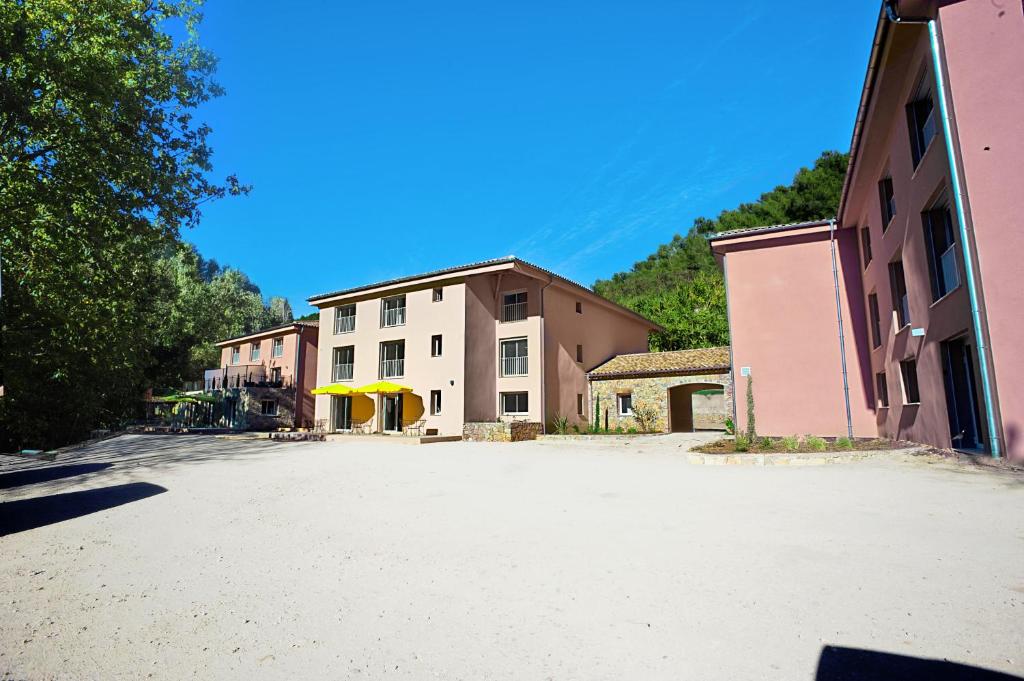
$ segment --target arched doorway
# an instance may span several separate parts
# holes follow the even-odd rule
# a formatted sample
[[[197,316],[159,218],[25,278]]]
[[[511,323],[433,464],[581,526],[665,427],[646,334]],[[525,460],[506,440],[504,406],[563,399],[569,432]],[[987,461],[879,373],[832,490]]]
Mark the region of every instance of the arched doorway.
[[[689,383],[669,388],[669,424],[671,432],[693,432],[698,429],[724,429],[724,418],[727,416],[723,385],[715,383]]]

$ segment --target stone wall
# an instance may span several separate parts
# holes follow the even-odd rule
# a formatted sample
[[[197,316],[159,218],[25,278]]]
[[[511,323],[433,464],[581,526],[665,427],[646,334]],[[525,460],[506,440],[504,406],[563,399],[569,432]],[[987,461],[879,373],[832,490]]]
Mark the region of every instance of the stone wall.
[[[463,439],[467,441],[496,442],[513,442],[529,440],[534,440],[539,435],[543,433],[543,424],[537,422],[514,421],[510,422],[468,422],[463,425]]]
[[[215,420],[219,426],[235,429],[264,431],[295,427],[295,402],[296,390],[292,388],[250,387],[214,391],[214,395],[220,398],[215,410]],[[277,401],[277,414],[273,416],[261,414],[264,399]],[[234,409],[229,405],[233,401]]]
[[[590,385],[591,394],[590,409],[587,420],[593,426],[595,400],[600,399],[600,424],[604,428],[606,415],[609,429],[620,427],[625,430],[639,427],[632,416],[619,416],[617,398],[619,394],[632,394],[633,404],[642,403],[654,405],[658,413],[655,430],[665,432],[670,431],[669,406],[669,390],[677,385],[710,384],[706,387],[721,387],[725,394],[716,396],[696,395],[692,401],[694,429],[724,429],[725,419],[733,417],[733,387],[731,373],[706,374],[606,379],[592,379]]]

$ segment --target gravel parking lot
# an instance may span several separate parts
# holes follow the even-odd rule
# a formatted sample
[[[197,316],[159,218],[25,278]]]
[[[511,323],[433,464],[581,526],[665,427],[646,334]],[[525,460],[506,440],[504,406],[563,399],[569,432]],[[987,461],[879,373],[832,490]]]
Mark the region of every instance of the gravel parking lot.
[[[41,464],[4,457],[0,470],[1,581],[0,668],[4,678],[135,679],[363,678],[462,679],[849,679],[861,668],[901,665],[932,678],[955,662],[1024,676],[1024,477],[919,457],[881,458],[849,464],[799,468],[694,466],[686,462],[688,439],[666,436],[627,443],[452,443],[410,446],[384,441],[284,443],[195,436],[122,436]]]

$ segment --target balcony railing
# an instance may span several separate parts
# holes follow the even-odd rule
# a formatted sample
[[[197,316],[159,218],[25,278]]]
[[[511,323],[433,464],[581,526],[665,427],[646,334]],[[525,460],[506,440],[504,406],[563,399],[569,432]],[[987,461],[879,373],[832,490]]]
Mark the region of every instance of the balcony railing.
[[[528,372],[528,356],[516,356],[512,357],[502,357],[502,376],[525,376]]]
[[[403,325],[406,323],[406,307],[401,307],[385,309],[382,316],[382,327],[389,327]]]
[[[353,369],[354,365],[351,363],[347,363],[343,364],[335,364],[334,366],[333,381],[341,381],[352,380],[353,376]]]
[[[280,372],[273,371],[268,374],[265,365],[237,365],[204,371],[203,388],[208,391],[220,390],[232,388],[257,387],[290,388],[295,386],[292,377],[283,377]]]
[[[520,302],[516,303],[505,304],[503,307],[503,313],[502,320],[505,322],[521,321],[527,319],[527,302]]]
[[[353,332],[355,329],[355,315],[350,315],[348,316],[340,316],[335,318],[335,322],[334,333],[337,334]]]
[[[380,368],[380,374],[381,378],[387,378],[400,377],[404,376],[404,359],[393,359],[391,360],[382,360]]]

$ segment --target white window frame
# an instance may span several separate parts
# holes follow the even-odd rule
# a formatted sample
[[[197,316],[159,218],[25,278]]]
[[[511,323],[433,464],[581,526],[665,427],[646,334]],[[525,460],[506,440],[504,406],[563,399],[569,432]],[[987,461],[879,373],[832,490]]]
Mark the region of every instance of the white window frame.
[[[621,393],[616,395],[617,409],[618,416],[633,416],[633,410],[632,406],[633,394],[631,393]],[[629,407],[626,411],[623,407],[626,400],[623,398],[628,398]]]
[[[284,336],[280,336],[276,337],[272,340],[272,351],[271,356],[274,358],[278,358],[283,357],[284,353]]]
[[[441,415],[442,411],[442,390],[431,390],[430,397],[430,415]]]
[[[432,291],[432,302],[443,302],[443,287],[434,287]]]
[[[279,416],[278,401],[273,399],[262,399],[261,402],[261,415],[264,416]],[[265,405],[272,404],[273,406],[273,411],[271,412],[266,411]]]
[[[501,377],[520,377],[529,375],[529,342],[526,336],[499,339],[499,369]],[[526,344],[526,354],[510,356],[506,356],[505,351],[506,344],[519,343],[520,341]],[[523,359],[523,362],[516,362],[515,365],[522,365],[522,373],[510,373],[506,371],[506,359],[514,359]]]
[[[261,342],[257,341],[250,344],[250,362],[256,362],[260,360],[261,348]]]
[[[231,365],[236,365],[240,364],[241,350],[241,345],[231,347],[230,357],[229,361]]]
[[[406,325],[407,316],[407,306],[408,302],[405,294],[400,294],[381,298],[380,317],[380,328],[389,328]],[[390,301],[400,300],[403,304],[394,306],[394,323],[388,323],[388,314],[389,310],[386,304]]]
[[[340,305],[335,307],[334,332],[335,335],[354,332],[356,327],[356,306],[353,302],[348,304]],[[352,314],[342,314],[342,310],[346,311],[350,308]],[[347,320],[351,318],[351,324],[343,323],[342,320]],[[350,328],[340,328],[344,326],[350,326]]]
[[[442,357],[443,353],[443,334],[434,334],[431,338],[431,357]]]
[[[501,310],[500,321],[503,323],[514,323],[520,321],[526,321],[529,317],[529,295],[527,289],[515,289],[517,290],[503,291],[501,295]],[[523,305],[523,313],[521,318],[509,319],[507,312],[509,307]],[[523,302],[509,303],[505,302],[509,296],[518,296],[520,295],[524,296]]]
[[[352,381],[354,377],[354,355],[355,345],[348,346],[337,346],[332,349],[332,382]],[[342,355],[341,351],[347,348],[352,348],[351,355],[352,361],[347,363],[337,361],[338,357]],[[351,367],[350,374],[347,378],[340,376],[339,368],[347,365]]]

